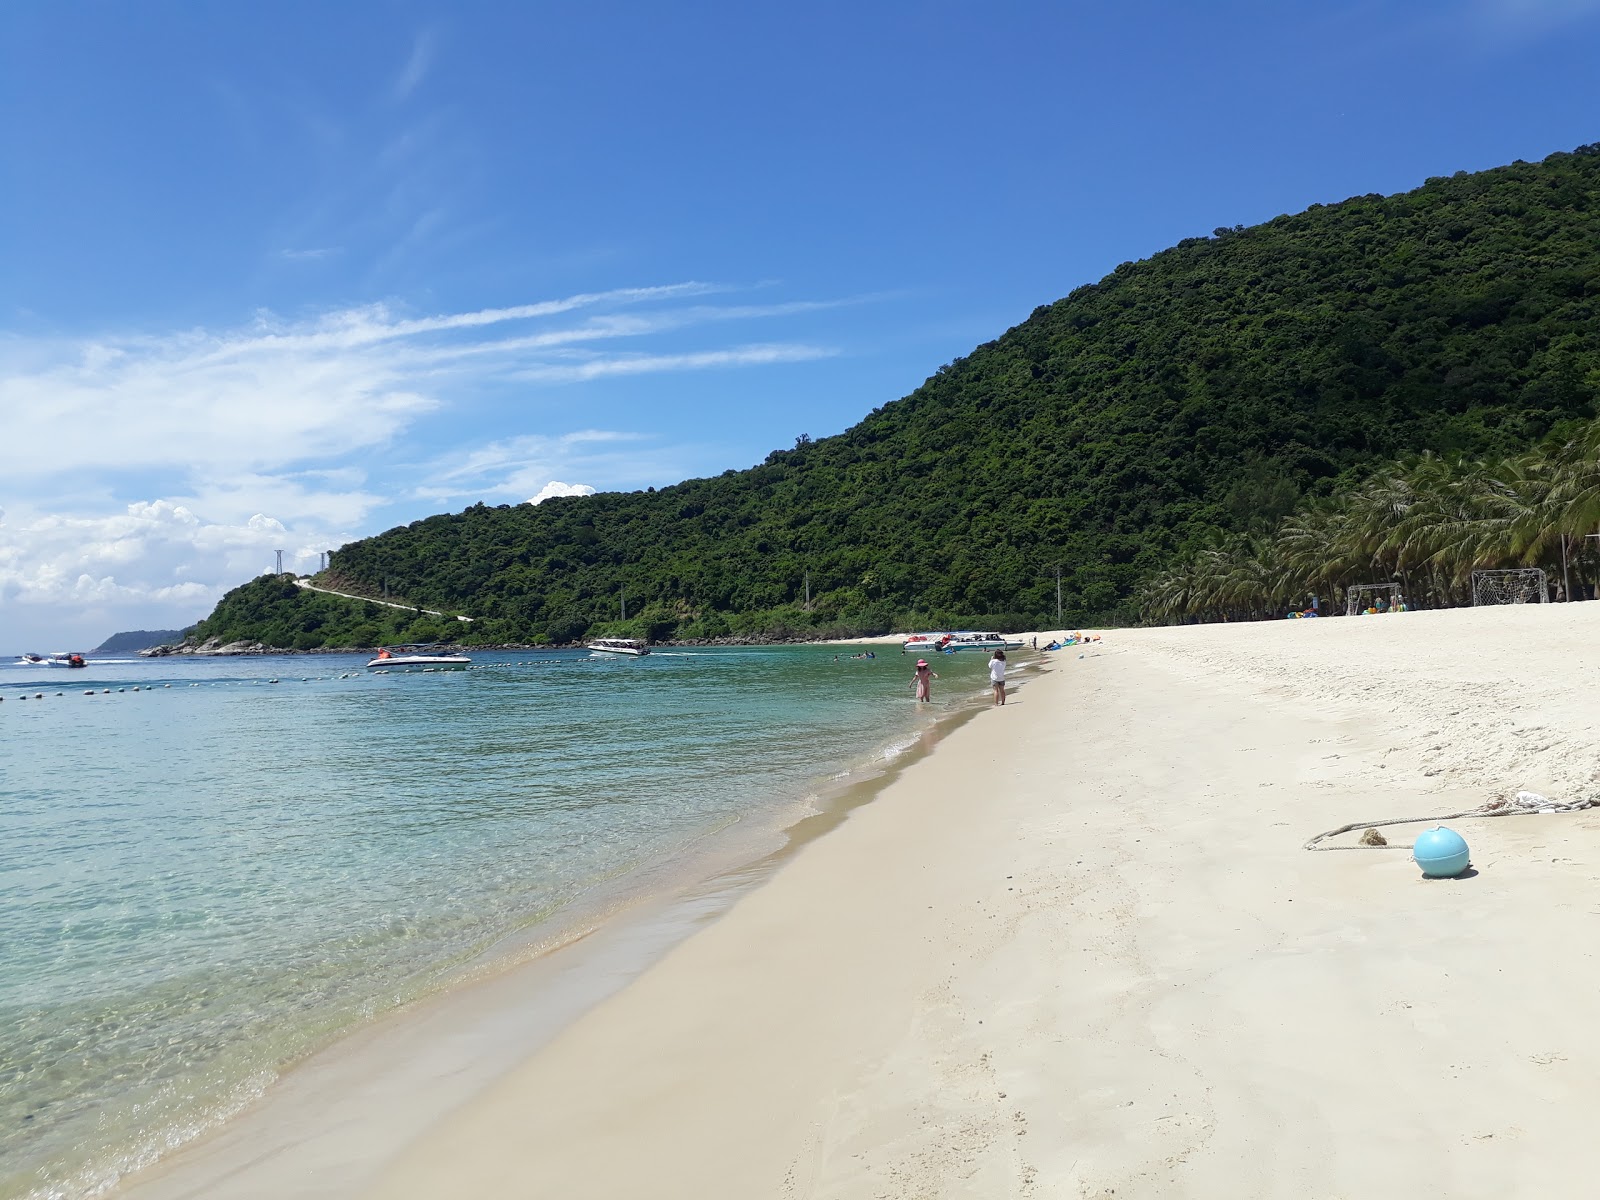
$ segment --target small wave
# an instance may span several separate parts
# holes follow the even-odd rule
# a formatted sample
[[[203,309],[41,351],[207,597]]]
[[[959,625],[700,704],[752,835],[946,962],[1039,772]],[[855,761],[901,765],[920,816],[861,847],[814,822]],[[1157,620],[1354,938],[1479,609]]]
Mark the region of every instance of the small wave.
[[[918,745],[922,738],[922,734],[920,731],[889,743],[880,751],[879,758],[883,761],[891,761]]]

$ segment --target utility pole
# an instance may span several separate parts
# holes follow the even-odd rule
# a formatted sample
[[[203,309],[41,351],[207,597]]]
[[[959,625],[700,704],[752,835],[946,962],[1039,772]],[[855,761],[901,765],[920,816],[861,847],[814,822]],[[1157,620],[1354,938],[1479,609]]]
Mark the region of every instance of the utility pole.
[[[619,587],[619,591],[621,600],[621,619],[626,622],[626,606],[625,587]]]
[[[283,557],[284,551],[280,549],[275,551],[276,557],[276,574],[281,576],[283,573]]]
[[[809,612],[811,605],[811,595],[809,577],[809,569],[805,573],[805,580],[804,584],[805,594],[805,610]]]
[[[1057,625],[1061,627],[1062,619],[1061,569],[1059,563],[1055,566]]]

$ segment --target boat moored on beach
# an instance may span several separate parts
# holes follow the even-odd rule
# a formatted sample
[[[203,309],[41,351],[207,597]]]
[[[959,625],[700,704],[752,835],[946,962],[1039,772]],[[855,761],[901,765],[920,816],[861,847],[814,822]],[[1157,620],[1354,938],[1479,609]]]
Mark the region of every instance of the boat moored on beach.
[[[911,652],[937,652],[951,638],[952,634],[939,632],[911,634],[902,645],[902,653]]]
[[[1008,640],[1000,633],[964,631],[950,635],[947,641],[936,648],[946,652],[954,652],[962,650],[973,650],[988,651],[1017,649],[1026,644],[1021,640]]]
[[[613,654],[636,657],[648,655],[652,652],[646,643],[637,639],[611,638],[601,638],[588,643],[586,648],[595,653]]]

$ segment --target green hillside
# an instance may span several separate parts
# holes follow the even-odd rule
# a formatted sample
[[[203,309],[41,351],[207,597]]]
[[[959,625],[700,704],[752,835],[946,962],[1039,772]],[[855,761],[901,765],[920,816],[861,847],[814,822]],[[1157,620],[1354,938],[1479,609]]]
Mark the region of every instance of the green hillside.
[[[756,467],[647,492],[604,494],[434,516],[336,550],[330,568],[346,588],[477,615],[473,639],[567,641],[616,616],[625,590],[633,630],[654,636],[886,628],[894,623],[1055,620],[1055,568],[1059,563],[1068,623],[1134,618],[1139,584],[1228,534],[1265,533],[1304,503],[1356,482],[1389,461],[1420,452],[1507,457],[1594,411],[1600,368],[1600,146],[1537,162],[1438,179],[1397,197],[1366,196],[1191,240],[1081,287],[840,434],[777,451]],[[304,643],[317,637],[291,620],[283,627]],[[237,623],[229,636],[259,636]]]

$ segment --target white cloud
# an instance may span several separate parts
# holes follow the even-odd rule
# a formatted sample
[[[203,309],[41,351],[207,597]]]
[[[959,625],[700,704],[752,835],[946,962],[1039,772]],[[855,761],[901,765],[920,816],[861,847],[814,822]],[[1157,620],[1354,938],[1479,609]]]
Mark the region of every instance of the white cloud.
[[[570,484],[558,481],[551,481],[543,486],[539,492],[527,502],[536,506],[549,498],[595,495],[597,489],[587,484]]]
[[[713,285],[692,282],[658,287],[617,289],[522,305],[416,318],[397,317],[383,304],[340,310],[310,321],[287,322],[265,313],[248,329],[46,342],[0,341],[0,443],[21,446],[72,446],[72,453],[24,454],[7,463],[10,477],[38,479],[72,469],[183,468],[230,474],[327,459],[386,444],[419,417],[440,407],[449,390],[494,377],[566,383],[616,374],[795,361],[828,353],[815,347],[746,347],[684,355],[593,356],[578,365],[547,359],[565,345],[660,332],[711,316],[598,314],[582,325],[505,338],[473,338],[474,331],[571,313],[578,309],[669,301],[719,290]]]
[[[828,347],[785,341],[686,348],[661,343],[668,334],[725,327],[730,321],[782,318],[867,298],[719,306],[703,299],[733,287],[690,281],[670,285],[602,290],[524,304],[413,316],[376,303],[294,320],[264,312],[244,327],[40,339],[0,334],[0,444],[10,448],[0,482],[0,587],[0,626],[13,627],[17,607],[41,614],[144,612],[165,604],[172,620],[190,620],[225,588],[271,566],[271,550],[288,549],[291,565],[309,569],[319,551],[365,533],[374,513],[393,502],[548,496],[557,488],[625,487],[682,474],[686,451],[613,430],[503,438],[469,450],[438,442],[436,431],[413,450],[406,443],[417,421],[504,384],[571,385],[603,378],[802,362],[835,353]],[[284,256],[313,259],[333,249],[284,250]]]
[[[348,540],[348,535],[287,527],[281,520],[258,513],[234,524],[205,521],[185,505],[162,499],[130,503],[121,513],[93,517],[6,513],[0,520],[0,606],[7,608],[9,622],[18,624],[13,606],[40,608],[39,619],[62,607],[94,606],[111,610],[156,605],[189,615],[189,621],[204,615],[223,591],[275,565],[275,550],[285,549],[285,569],[311,570],[322,551]]]

